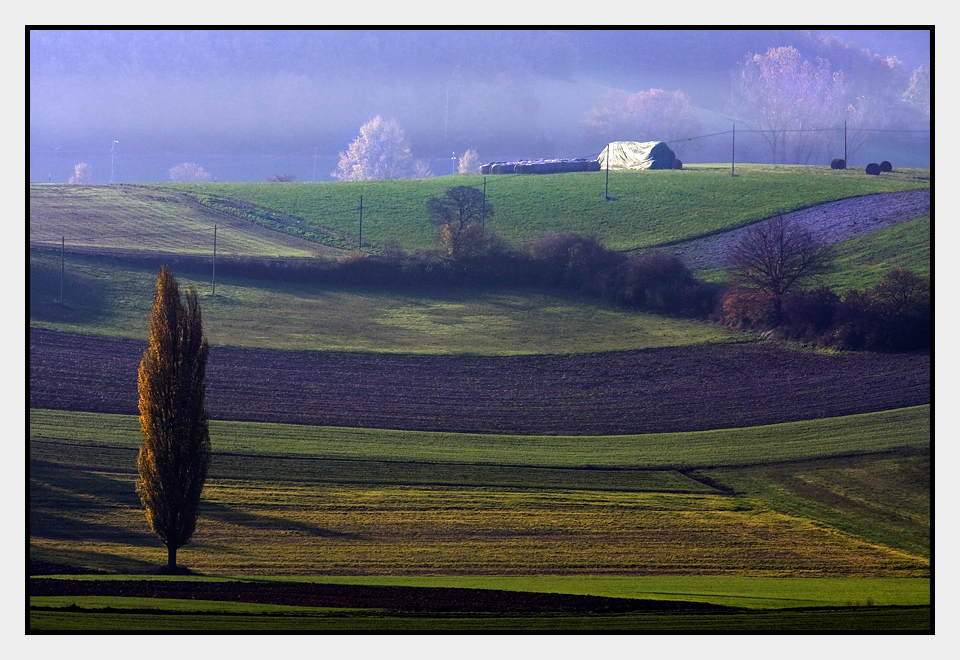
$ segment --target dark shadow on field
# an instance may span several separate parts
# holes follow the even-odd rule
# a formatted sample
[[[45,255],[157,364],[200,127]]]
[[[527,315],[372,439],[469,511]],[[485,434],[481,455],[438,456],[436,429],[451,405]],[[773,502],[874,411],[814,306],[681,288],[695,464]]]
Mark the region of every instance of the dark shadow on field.
[[[123,527],[79,521],[68,515],[61,515],[47,511],[30,511],[30,536],[59,541],[91,541],[122,544],[137,546],[157,546],[159,541],[154,534],[146,532],[135,532]],[[147,522],[144,518],[143,527],[149,530]]]
[[[356,460],[315,458],[300,456],[273,456],[224,453],[214,455],[210,476],[227,479],[245,479],[254,474],[266,481],[305,483],[462,487],[491,487],[553,489],[574,489],[614,491],[730,494],[725,490],[672,469],[650,470],[606,468],[560,467],[370,460]]]
[[[318,526],[267,515],[260,515],[240,510],[234,507],[224,504],[201,501],[199,515],[201,519],[211,519],[223,523],[236,525],[265,532],[292,532],[306,536],[313,536],[323,538],[336,538],[352,540],[362,539],[362,536],[338,532]]]
[[[61,574],[75,573],[85,573],[93,571],[120,574],[145,574],[155,572],[157,568],[158,563],[166,559],[166,553],[157,539],[157,563],[144,561],[102,552],[63,549],[45,550],[41,553],[31,551],[30,561],[32,565],[55,565]],[[49,574],[43,571],[32,574]]]
[[[91,505],[91,497],[95,498],[101,506],[115,506],[139,508],[141,504],[134,485],[135,474],[121,474],[115,478],[55,462],[30,459],[31,504],[45,503],[47,497],[54,498],[56,508],[62,511],[72,509],[88,509]]]
[[[61,270],[59,254],[31,250],[30,258],[29,283],[30,319],[39,321],[65,323],[93,323],[103,314],[105,292],[103,286],[97,281],[74,271],[65,272],[63,278],[63,290],[61,303]]]
[[[144,520],[144,531],[135,531],[110,524],[80,520],[76,514],[80,512],[91,514],[108,522],[112,511],[120,509],[137,509],[141,505],[130,481],[123,481],[42,461],[30,461],[30,509],[29,536],[54,540],[88,540],[135,545],[156,545],[157,541]]]

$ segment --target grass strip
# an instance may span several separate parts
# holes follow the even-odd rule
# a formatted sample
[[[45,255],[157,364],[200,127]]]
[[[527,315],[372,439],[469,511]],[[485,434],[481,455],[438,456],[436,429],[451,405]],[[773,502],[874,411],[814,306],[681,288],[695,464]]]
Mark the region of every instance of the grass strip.
[[[529,436],[464,434],[319,427],[279,424],[211,421],[211,439],[215,453],[309,457],[330,459],[562,467],[648,468],[740,466],[812,459],[821,457],[881,452],[903,447],[929,447],[931,442],[930,405],[881,412],[746,428],[697,432],[617,436]],[[131,448],[140,447],[138,417],[32,409],[30,413],[30,439]]]

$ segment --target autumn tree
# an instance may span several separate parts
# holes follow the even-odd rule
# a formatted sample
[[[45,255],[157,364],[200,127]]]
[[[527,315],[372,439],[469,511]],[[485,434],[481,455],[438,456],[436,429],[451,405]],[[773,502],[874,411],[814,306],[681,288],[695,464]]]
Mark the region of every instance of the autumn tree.
[[[802,59],[798,50],[791,46],[770,48],[765,54],[752,54],[741,69],[735,88],[737,111],[741,116],[755,123],[762,137],[769,147],[773,162],[809,162],[816,157],[831,134],[821,129],[840,127],[849,104],[842,71],[832,72],[829,61],[819,58],[813,63]]]
[[[457,258],[476,251],[477,247],[481,245],[483,240],[484,219],[493,215],[492,206],[486,201],[483,191],[471,186],[457,186],[447,190],[443,196],[431,198],[427,203],[427,210],[431,223],[438,228],[440,240],[448,257]]]
[[[92,183],[92,169],[90,165],[86,163],[79,163],[75,165],[74,175],[69,180],[69,184],[83,184],[87,185]]]
[[[816,241],[813,236],[795,220],[788,220],[781,215],[769,221],[756,224],[746,230],[742,237],[733,247],[728,256],[730,275],[734,283],[762,294],[770,304],[772,324],[776,327],[782,323],[784,297],[810,279],[828,271],[831,265],[831,248]]]
[[[203,182],[210,181],[212,176],[198,164],[191,162],[185,162],[171,167],[168,171],[168,176],[171,181],[178,182]]]
[[[183,303],[177,281],[167,266],[163,266],[159,274],[152,312],[149,322],[149,346],[143,355],[138,374],[139,405],[142,442],[138,458],[139,479],[136,486],[151,527],[165,545],[168,552],[167,570],[176,570],[176,550],[188,542],[195,529],[200,498],[211,459],[205,380],[208,344],[202,330],[201,315],[195,288],[191,287]]]
[[[337,179],[345,181],[358,181],[406,178],[413,174],[415,165],[409,143],[402,128],[395,119],[385,120],[379,115],[361,126],[359,135],[348,147],[347,152],[341,152],[338,167],[331,175]]]

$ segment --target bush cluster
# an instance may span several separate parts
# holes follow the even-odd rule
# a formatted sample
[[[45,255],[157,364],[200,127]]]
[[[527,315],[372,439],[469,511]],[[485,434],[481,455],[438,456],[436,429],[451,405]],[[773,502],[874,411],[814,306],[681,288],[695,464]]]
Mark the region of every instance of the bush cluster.
[[[770,299],[757,291],[735,288],[727,291],[722,299],[718,313],[719,320],[733,327],[758,331],[772,331],[783,337],[841,349],[896,352],[925,349],[930,347],[931,315],[930,280],[904,268],[896,268],[881,277],[874,287],[864,290],[851,289],[842,298],[827,287],[795,292],[784,299],[783,317],[779,325],[772,325],[773,311]]]
[[[676,255],[662,250],[648,250],[629,256],[603,247],[595,237],[574,233],[546,233],[537,238],[528,248],[538,283],[545,286],[574,290],[631,308],[702,319],[707,318],[717,303],[719,296],[719,289],[694,278]]]

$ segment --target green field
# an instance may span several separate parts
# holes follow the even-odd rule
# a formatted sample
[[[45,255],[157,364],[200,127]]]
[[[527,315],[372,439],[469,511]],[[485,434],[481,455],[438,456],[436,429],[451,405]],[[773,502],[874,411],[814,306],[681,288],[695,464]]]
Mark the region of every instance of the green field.
[[[927,631],[932,628],[930,605],[904,606],[860,606],[844,605],[811,609],[774,609],[723,615],[667,614],[628,614],[586,615],[569,614],[485,616],[481,615],[441,616],[392,615],[378,610],[352,610],[188,600],[80,597],[31,597],[30,629],[37,631],[276,631],[335,631],[353,633],[372,631],[436,632],[497,632],[502,631],[537,632],[614,632],[757,631],[778,632]],[[821,580],[815,587],[831,588]],[[917,584],[919,592],[925,584]]]
[[[310,257],[332,253],[318,244],[264,229],[205,207],[186,195],[153,187],[125,185],[113,186],[87,186],[31,184],[30,189],[30,244],[60,247],[61,243],[72,248],[103,253],[133,251],[147,251],[177,254],[212,254],[214,246],[214,225],[218,226],[216,252],[223,255]]]
[[[775,576],[923,577],[929,572],[929,487],[915,476],[929,471],[928,407],[736,431],[607,438],[472,436],[378,432],[213,422],[212,439],[216,453],[194,542],[181,551],[184,562],[204,574],[310,575],[337,574],[385,575],[676,574]],[[31,411],[31,558],[115,572],[143,572],[161,557],[162,549],[151,542],[133,487],[137,444],[136,417],[41,411]],[[837,488],[784,493],[784,484],[812,476]],[[752,464],[757,457],[742,449],[766,433],[771,439],[763,467]],[[911,522],[894,528],[881,515],[865,516],[863,508]],[[669,447],[686,447],[681,468]],[[837,477],[845,472],[857,472],[857,482]],[[829,507],[830,526],[820,523]],[[849,438],[831,445],[834,434]]]
[[[890,451],[902,447],[929,447],[930,409],[928,405],[898,410],[740,429],[725,429],[701,432],[621,436],[550,436],[437,433],[375,429],[335,428],[212,420],[211,439],[220,452],[288,457],[314,457],[339,460],[419,462],[581,468],[592,466],[603,468],[635,468],[712,467],[805,460],[832,456]],[[133,450],[139,446],[139,423],[137,417],[47,410],[30,410],[30,442],[89,443],[101,448]]]
[[[213,253],[213,225],[218,225],[218,254],[291,257],[335,254],[342,249],[356,249],[360,225],[359,203],[363,196],[363,249],[379,251],[390,238],[406,249],[434,249],[438,243],[425,211],[426,201],[454,185],[484,185],[480,176],[447,176],[415,181],[308,183],[251,183],[82,186],[32,184],[30,188],[30,244],[58,246],[62,238],[68,246],[101,251],[132,250],[192,254]],[[604,173],[574,173],[546,176],[503,175],[487,177],[487,198],[495,212],[486,225],[515,245],[547,231],[572,231],[595,235],[609,248],[627,250],[679,241],[741,225],[780,212],[856,195],[929,187],[929,170],[904,170],[881,177],[815,167],[743,165],[733,178],[725,168],[705,166],[681,171],[611,172],[609,188],[612,201],[604,201]],[[258,213],[240,209],[244,204]]]
[[[194,541],[181,550],[181,561],[203,575],[288,576],[335,583],[459,587],[706,602],[752,609],[756,613],[724,616],[657,615],[456,617],[400,617],[379,612],[291,611],[217,603],[188,605],[187,611],[156,618],[134,611],[144,603],[91,598],[31,599],[31,608],[85,607],[94,611],[31,609],[31,626],[78,629],[233,629],[242,622],[271,629],[395,630],[562,629],[798,629],[829,618],[834,629],[926,629],[929,603],[929,487],[916,476],[929,472],[928,407],[759,429],[626,438],[532,438],[393,433],[213,422],[215,456]],[[43,411],[31,411],[31,559],[123,574],[151,574],[164,555],[147,527],[133,487],[138,440],[136,417]],[[767,465],[754,466],[742,451],[768,433]],[[670,445],[691,447],[684,470],[669,465]],[[789,609],[798,607],[839,608],[829,615]],[[185,606],[160,600],[149,607],[177,610]],[[844,434],[847,442],[829,448],[823,441]],[[617,462],[591,468],[592,462],[615,457]],[[643,449],[632,455],[623,450],[631,444]],[[822,486],[796,490],[797,482]],[[710,467],[725,457],[727,468]]]
[[[864,290],[875,286],[883,275],[897,267],[907,268],[924,277],[931,276],[932,239],[933,234],[930,216],[924,216],[916,219],[895,224],[834,245],[834,261],[832,271],[818,278],[818,283],[828,286],[841,296],[851,289]],[[710,269],[696,271],[695,276],[710,282],[727,283],[727,275],[725,270]]]
[[[467,353],[497,355],[540,353],[570,353],[662,347],[737,340],[736,334],[719,325],[639,313],[567,293],[512,290],[469,291],[448,287],[397,290],[358,286],[350,287],[219,277],[216,297],[212,296],[210,280],[177,273],[182,287],[196,284],[202,306],[205,331],[211,344],[261,348],[426,353]],[[64,306],[59,304],[61,257],[51,252],[30,250],[30,314],[33,327],[144,340],[156,279],[156,270],[115,264],[89,257],[65,258]]]
[[[834,272],[825,279],[825,284],[841,294],[850,289],[866,289],[876,285],[881,276],[897,267],[909,269],[923,277],[931,277],[931,263],[933,230],[930,217],[926,216],[910,221],[900,223],[836,245]]]
[[[606,247],[625,250],[678,241],[740,225],[784,211],[857,195],[927,187],[930,181],[918,180],[924,170],[903,171],[882,179],[857,172],[798,166],[744,166],[738,168],[738,177],[729,177],[729,169],[706,167],[677,171],[610,172],[609,202],[604,200],[604,173],[572,173],[547,176],[509,175],[487,176],[486,196],[495,213],[485,225],[515,244],[547,231],[574,231],[598,236]],[[437,243],[425,212],[426,201],[454,185],[484,185],[480,176],[447,176],[415,181],[399,181],[273,184],[266,183],[177,185],[164,187],[194,194],[201,201],[224,198],[238,200],[301,219],[311,227],[324,228],[356,237],[359,230],[359,203],[363,196],[363,239],[374,248],[393,238],[405,249],[433,248]]]
[[[739,429],[626,436],[529,436],[440,433],[211,421],[214,455],[195,536],[177,555],[197,575],[186,582],[220,579],[502,590],[709,603],[743,609],[725,614],[632,613],[406,614],[375,608],[327,608],[101,596],[30,596],[29,630],[633,631],[708,630],[724,631],[931,630],[931,406]],[[424,218],[425,200],[456,184],[481,185],[481,177],[442,177],[420,181],[302,184],[226,184],[91,187],[31,185],[30,327],[144,339],[156,273],[114,253],[208,254],[215,223],[220,253],[266,257],[334,256],[350,244],[363,194],[365,250],[377,251],[391,237],[408,249],[435,248],[433,231]],[[499,355],[579,353],[757,340],[714,325],[640,314],[548,291],[330,287],[218,276],[215,299],[204,273],[176,272],[182,286],[196,283],[211,344],[262,348]],[[929,186],[929,171],[901,172],[883,178],[824,168],[741,166],[735,178],[722,166],[663,172],[610,173],[610,202],[603,202],[603,174],[487,177],[487,194],[496,212],[488,225],[516,245],[544,231],[577,231],[598,236],[609,248],[632,249],[708,234],[783,211],[854,195]],[[140,424],[131,416],[30,409],[30,561],[105,573],[103,580],[155,576],[167,552],[148,527],[134,487]],[[870,285],[893,264],[929,273],[930,218],[920,218],[839,245],[838,269],[828,284],[838,290]],[[60,304],[60,236],[66,236],[64,302]],[[262,215],[236,213],[245,204]]]

